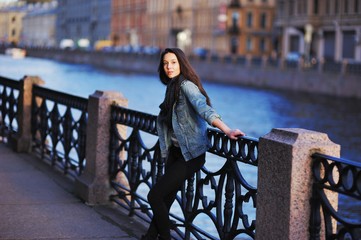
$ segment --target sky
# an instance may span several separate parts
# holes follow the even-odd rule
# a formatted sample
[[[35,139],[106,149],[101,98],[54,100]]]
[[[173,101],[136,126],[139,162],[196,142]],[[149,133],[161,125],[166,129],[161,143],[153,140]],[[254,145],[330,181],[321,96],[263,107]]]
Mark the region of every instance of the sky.
[[[17,0],[0,0],[0,3],[5,3],[14,2]]]

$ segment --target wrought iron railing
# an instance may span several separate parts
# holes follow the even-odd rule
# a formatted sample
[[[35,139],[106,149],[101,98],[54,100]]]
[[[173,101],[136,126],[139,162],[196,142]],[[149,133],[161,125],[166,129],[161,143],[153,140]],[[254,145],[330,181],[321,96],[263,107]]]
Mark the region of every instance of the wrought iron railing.
[[[81,175],[85,165],[86,130],[87,122],[87,108],[88,100],[84,98],[79,97],[59,92],[38,86],[33,86],[32,113],[32,129],[33,151],[39,155],[42,159],[49,160],[51,164],[60,168],[64,173],[75,177]]]
[[[171,217],[174,222],[174,235],[184,239],[232,239],[237,238],[253,239],[255,235],[255,215],[257,188],[256,178],[258,169],[258,139],[243,137],[235,141],[229,139],[222,133],[213,129],[208,129],[208,136],[212,146],[207,153],[207,161],[204,167],[191,178],[186,181],[179,192],[175,205],[171,210]],[[164,162],[160,157],[156,126],[156,116],[113,105],[111,110],[110,169],[110,182],[116,193],[110,199],[128,210],[130,215],[136,215],[149,222],[152,216],[146,197],[149,190],[164,172]],[[33,151],[39,154],[41,158],[46,159],[61,169],[66,174],[76,177],[81,174],[85,166],[86,129],[88,115],[87,110],[88,100],[83,98],[55,91],[38,86],[33,86],[32,113],[32,129]],[[361,239],[361,221],[359,217],[361,213],[361,163],[315,153],[313,157],[312,169],[314,180],[311,204],[310,239],[319,239],[321,226],[325,226],[325,239]],[[22,82],[0,77],[0,142],[5,142],[17,132],[18,122],[19,99],[22,91]],[[354,203],[359,212],[345,216],[343,211],[334,208],[327,198],[326,192],[338,192],[340,200]],[[128,130],[127,135],[118,129],[124,125]],[[338,207],[348,205],[339,202]]]
[[[1,94],[0,101],[0,142],[8,142],[11,137],[17,133],[18,129],[18,119],[17,117],[18,113],[19,95],[22,82],[9,79],[8,78],[0,77],[0,96]]]
[[[321,225],[325,226],[325,239],[347,239],[352,240],[361,239],[361,221],[360,217],[361,211],[361,163],[355,162],[340,158],[333,157],[317,153],[313,155],[313,161],[312,168],[314,180],[313,189],[313,193],[311,201],[310,237],[313,240],[320,239],[320,234]],[[357,203],[359,207],[359,212],[355,212],[355,216],[350,216],[350,213],[343,213],[338,209],[333,207],[327,196],[327,191],[336,192],[339,194],[339,199],[349,203],[353,202],[356,207]],[[338,226],[335,226],[334,222],[336,222]]]
[[[231,140],[222,133],[209,128],[208,135],[212,146],[207,155],[207,161],[204,167],[185,183],[178,194],[176,202],[171,209],[171,217],[174,222],[174,234],[183,239],[233,239],[237,237],[254,238],[255,232],[256,183],[250,183],[247,179],[247,173],[254,179],[257,174],[257,152],[258,140],[247,137],[240,138],[236,141]],[[123,108],[118,106],[112,106],[111,115],[110,169],[112,187],[116,190],[116,194],[111,196],[112,200],[128,210],[130,215],[136,215],[149,222],[152,215],[147,203],[147,193],[164,171],[164,161],[160,158],[156,127],[156,116]],[[118,130],[121,124],[133,129],[123,137]]]

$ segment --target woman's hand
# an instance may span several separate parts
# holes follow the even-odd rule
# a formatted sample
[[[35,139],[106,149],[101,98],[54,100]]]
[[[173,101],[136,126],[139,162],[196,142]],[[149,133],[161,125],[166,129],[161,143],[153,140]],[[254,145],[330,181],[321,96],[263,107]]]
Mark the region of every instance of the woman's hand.
[[[237,129],[232,129],[227,133],[226,134],[229,138],[233,140],[237,140],[238,137],[245,136],[245,132],[244,134],[241,130]]]
[[[218,118],[216,118],[212,123],[213,126],[216,127],[225,133],[230,139],[235,140],[239,137],[246,135],[241,130],[237,129],[231,129],[222,121]]]

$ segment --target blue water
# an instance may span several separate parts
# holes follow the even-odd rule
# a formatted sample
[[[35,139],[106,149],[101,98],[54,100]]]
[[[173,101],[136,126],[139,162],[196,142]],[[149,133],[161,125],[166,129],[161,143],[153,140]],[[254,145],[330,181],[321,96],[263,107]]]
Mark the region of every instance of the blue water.
[[[204,86],[212,100],[213,105],[231,127],[239,128],[248,135],[257,138],[271,131],[272,128],[302,128],[327,133],[332,141],[341,145],[341,157],[361,161],[361,100],[324,96],[313,94],[266,90],[220,84],[208,83],[204,81]],[[164,96],[164,87],[157,78],[156,69],[154,75],[127,74],[113,73],[87,65],[75,65],[34,58],[14,59],[0,54],[0,75],[14,79],[21,79],[24,75],[38,76],[46,82],[45,87],[76,95],[86,97],[98,90],[121,92],[129,101],[130,108],[154,114],[158,114],[158,107]]]
[[[214,106],[227,124],[231,127],[240,129],[250,136],[258,138],[270,132],[272,128],[302,128],[327,133],[332,141],[341,145],[341,156],[352,160],[361,161],[361,100],[334,97],[284,91],[265,90],[246,87],[232,86],[222,84],[208,83],[204,80],[204,86],[210,97]],[[160,83],[156,74],[158,70],[154,69],[154,75],[130,74],[125,74],[110,72],[87,65],[68,64],[54,61],[32,58],[14,59],[0,54],[0,76],[16,79],[20,79],[24,76],[38,76],[46,82],[45,87],[75,95],[87,97],[97,90],[121,92],[129,101],[129,108],[153,114],[158,114],[158,107],[164,96],[165,87]],[[244,176],[252,185],[256,186],[256,169],[249,167]],[[349,200],[340,199],[340,203],[346,208],[350,208]],[[251,219],[254,219],[255,213],[250,210]],[[245,209],[253,209],[251,202]],[[210,165],[206,168],[218,167]],[[355,211],[352,206],[350,212]]]

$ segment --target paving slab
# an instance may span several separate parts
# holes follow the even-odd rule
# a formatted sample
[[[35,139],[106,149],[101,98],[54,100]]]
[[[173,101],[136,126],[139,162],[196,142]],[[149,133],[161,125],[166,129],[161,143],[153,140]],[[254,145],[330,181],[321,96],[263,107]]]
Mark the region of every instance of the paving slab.
[[[69,179],[52,168],[50,165],[43,162],[30,154],[22,154],[14,152],[4,144],[0,142],[0,239],[9,240],[19,239],[45,240],[60,239],[79,240],[90,239],[104,240],[111,239],[139,239],[141,234],[145,232],[146,226],[141,220],[127,216],[127,214],[114,205],[94,206],[88,206],[73,194],[73,182]]]

